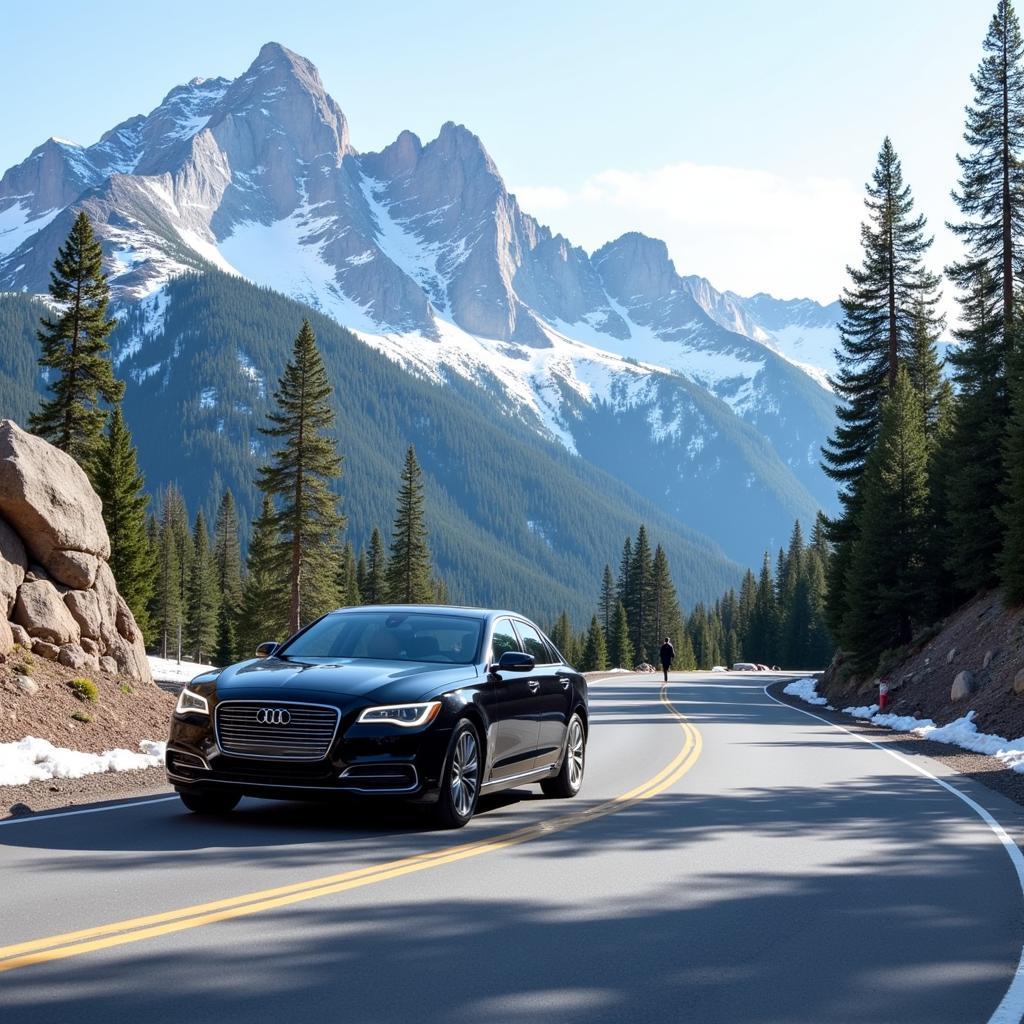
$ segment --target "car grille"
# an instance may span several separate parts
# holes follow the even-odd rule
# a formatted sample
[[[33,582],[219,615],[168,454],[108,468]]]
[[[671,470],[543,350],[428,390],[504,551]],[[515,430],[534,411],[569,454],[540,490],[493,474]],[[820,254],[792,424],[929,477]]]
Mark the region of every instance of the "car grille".
[[[233,756],[297,760],[321,760],[327,756],[336,731],[340,715],[337,708],[297,703],[245,701],[228,701],[217,705],[215,716],[218,743],[222,751]]]

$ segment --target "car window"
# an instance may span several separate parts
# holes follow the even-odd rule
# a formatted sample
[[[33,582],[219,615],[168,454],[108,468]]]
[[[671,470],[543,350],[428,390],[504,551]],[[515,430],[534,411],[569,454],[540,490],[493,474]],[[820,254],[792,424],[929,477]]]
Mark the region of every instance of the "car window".
[[[519,641],[512,626],[511,620],[505,618],[495,621],[491,644],[493,661],[498,661],[502,654],[512,651],[517,652],[522,651]]]
[[[552,657],[538,631],[533,627],[517,619],[516,628],[524,648],[525,652],[533,656],[537,664],[548,664],[552,662]]]
[[[482,620],[460,615],[435,612],[397,612],[360,610],[331,612],[285,646],[279,654],[285,657],[314,658],[359,658],[376,660],[468,664],[474,660],[481,632]]]
[[[554,663],[566,663],[564,658],[551,641],[545,634],[541,634],[549,653],[549,662]]]

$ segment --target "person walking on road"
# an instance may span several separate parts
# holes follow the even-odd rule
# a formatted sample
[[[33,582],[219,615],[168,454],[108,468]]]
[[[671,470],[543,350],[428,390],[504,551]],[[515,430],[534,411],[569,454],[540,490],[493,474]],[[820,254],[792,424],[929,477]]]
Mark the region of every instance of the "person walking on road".
[[[670,638],[666,637],[663,642],[660,648],[659,655],[664,675],[664,681],[668,683],[668,675],[671,664],[674,658],[674,649],[671,643]]]

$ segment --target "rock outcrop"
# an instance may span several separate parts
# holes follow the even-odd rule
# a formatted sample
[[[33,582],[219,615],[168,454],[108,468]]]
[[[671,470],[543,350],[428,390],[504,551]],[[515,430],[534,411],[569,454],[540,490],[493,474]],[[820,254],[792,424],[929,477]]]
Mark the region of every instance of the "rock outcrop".
[[[120,595],[108,564],[110,544],[102,516],[102,506],[86,475],[73,459],[41,439],[22,431],[13,421],[0,420],[0,601],[3,605],[0,629],[0,654],[19,642],[70,667],[102,670],[140,681],[152,681],[140,631],[127,604]]]

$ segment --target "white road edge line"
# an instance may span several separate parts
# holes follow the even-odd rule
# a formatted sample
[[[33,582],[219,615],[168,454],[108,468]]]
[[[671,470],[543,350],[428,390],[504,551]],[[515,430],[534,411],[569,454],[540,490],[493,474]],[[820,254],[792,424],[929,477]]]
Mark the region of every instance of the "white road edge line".
[[[0,821],[0,827],[21,824],[51,820],[64,817],[105,812],[127,808],[152,804],[178,799],[177,795],[147,798],[123,803],[111,804],[99,807],[94,807],[51,813],[42,812],[24,816],[8,818]]]
[[[763,687],[764,694],[776,704],[805,715],[847,734],[889,755],[921,775],[933,781],[960,799],[986,823],[1000,841],[1015,869],[1023,897],[1024,895],[1024,855],[1014,841],[991,814],[982,806],[957,788],[901,754],[860,734],[811,712],[779,700],[768,692],[768,684]],[[989,1019],[987,1024],[1019,1024],[1024,1016],[1024,948],[1022,950],[1013,981],[997,1008]]]

